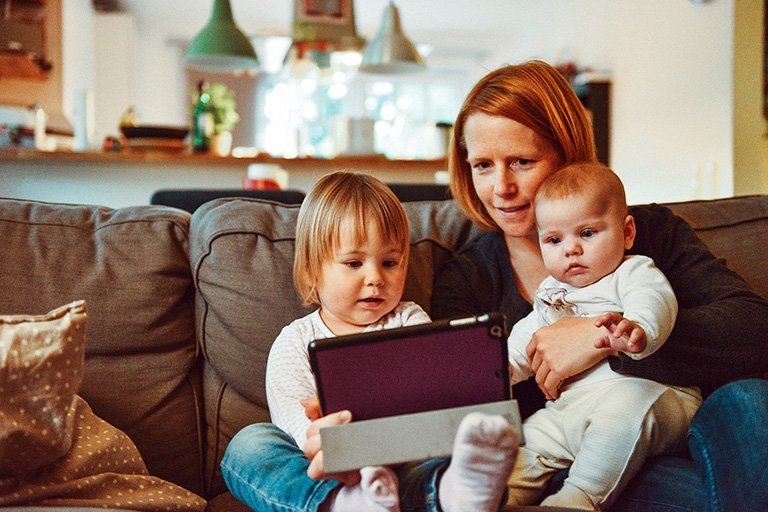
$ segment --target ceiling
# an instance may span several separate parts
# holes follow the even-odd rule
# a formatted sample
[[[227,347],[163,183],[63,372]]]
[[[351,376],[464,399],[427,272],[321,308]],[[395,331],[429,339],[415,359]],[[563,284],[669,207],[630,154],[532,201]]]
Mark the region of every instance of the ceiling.
[[[405,31],[438,31],[456,29],[465,31],[474,29],[475,24],[482,25],[483,30],[505,28],[525,4],[525,0],[474,0],[471,11],[475,15],[468,18],[467,4],[463,1],[429,0],[400,0],[396,2]],[[209,16],[213,0],[119,0],[120,10],[129,12],[138,20],[155,20],[180,21],[205,20]],[[279,30],[284,27],[286,34],[290,30],[293,14],[293,3],[288,0],[230,0],[235,19],[246,32],[266,29]],[[388,0],[354,0],[357,29],[367,35],[377,29]],[[510,16],[498,16],[498,13],[509,13]]]

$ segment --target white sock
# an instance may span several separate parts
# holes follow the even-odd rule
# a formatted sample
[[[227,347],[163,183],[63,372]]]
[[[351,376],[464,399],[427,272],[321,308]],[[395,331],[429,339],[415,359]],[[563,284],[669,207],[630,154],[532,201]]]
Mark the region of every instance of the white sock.
[[[382,466],[373,466],[360,469],[361,481],[355,486],[341,486],[331,499],[328,510],[332,512],[399,512],[399,493],[397,476],[390,468]]]
[[[456,434],[451,462],[443,476],[439,486],[439,498],[442,509],[446,512],[492,512],[498,510],[501,498],[506,487],[507,480],[514,465],[519,442],[517,434],[510,424],[501,416],[484,414],[475,412],[467,415],[462,421]]]

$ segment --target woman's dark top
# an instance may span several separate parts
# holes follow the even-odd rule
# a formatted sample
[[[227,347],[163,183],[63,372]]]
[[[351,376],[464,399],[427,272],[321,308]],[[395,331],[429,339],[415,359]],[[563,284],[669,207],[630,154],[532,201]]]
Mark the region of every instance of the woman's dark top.
[[[638,228],[633,248],[628,253],[650,256],[669,281],[679,302],[679,313],[672,333],[661,349],[645,359],[634,360],[624,355],[609,358],[610,366],[616,371],[672,385],[701,387],[705,395],[730,380],[763,372],[768,369],[768,302],[753,291],[745,281],[711,253],[687,223],[663,206],[647,205],[630,208]],[[506,315],[510,327],[533,309],[520,294],[515,281],[502,233],[490,231],[449,261],[436,280],[432,298],[431,316],[436,319],[499,311]],[[520,405],[522,414],[526,417],[542,406],[545,399],[532,378],[515,386],[513,392]]]

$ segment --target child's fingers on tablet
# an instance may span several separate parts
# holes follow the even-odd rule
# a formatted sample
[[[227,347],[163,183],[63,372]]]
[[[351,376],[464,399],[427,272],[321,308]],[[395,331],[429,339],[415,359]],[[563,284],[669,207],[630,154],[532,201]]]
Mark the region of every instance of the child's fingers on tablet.
[[[318,451],[313,457],[310,457],[310,464],[307,470],[307,475],[311,478],[316,480],[325,477],[323,466],[323,462],[322,451]]]
[[[326,478],[336,480],[347,486],[356,485],[360,480],[360,475],[358,470],[352,470],[344,472],[331,474],[325,474],[323,466],[323,453],[320,449],[311,459],[307,472],[309,477],[316,480]]]
[[[319,432],[322,428],[344,424],[351,422],[351,413],[345,410],[330,414],[319,418],[311,422],[307,430],[307,441],[304,446],[303,450],[307,456],[311,458],[311,456],[308,450],[312,450],[316,451],[320,449],[320,439]]]
[[[319,400],[317,397],[312,397],[300,401],[300,403],[304,409],[306,417],[312,420],[316,420],[321,417],[321,413],[320,409]]]
[[[306,457],[312,460],[321,449],[321,440],[319,432],[311,433],[308,431],[307,439],[302,449]]]
[[[344,410],[321,417],[313,421],[308,428],[307,435],[309,436],[318,433],[321,428],[339,425],[348,423],[352,420],[350,411]]]

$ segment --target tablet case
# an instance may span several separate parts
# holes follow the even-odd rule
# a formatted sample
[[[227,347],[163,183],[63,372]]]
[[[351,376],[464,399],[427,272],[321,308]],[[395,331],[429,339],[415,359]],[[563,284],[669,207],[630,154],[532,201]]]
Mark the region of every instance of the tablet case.
[[[420,325],[314,340],[309,345],[310,361],[315,378],[322,411],[326,414],[346,409],[351,411],[353,420],[358,421],[508,400],[510,396],[507,347],[507,333],[504,316],[498,312],[470,317],[439,321]]]
[[[371,466],[395,464],[416,460],[422,460],[451,455],[457,430],[464,417],[471,412],[503,416],[516,431],[519,439],[523,440],[522,424],[516,400],[504,401],[375,419],[322,428],[320,432],[323,455],[323,467],[326,474],[336,473]]]

